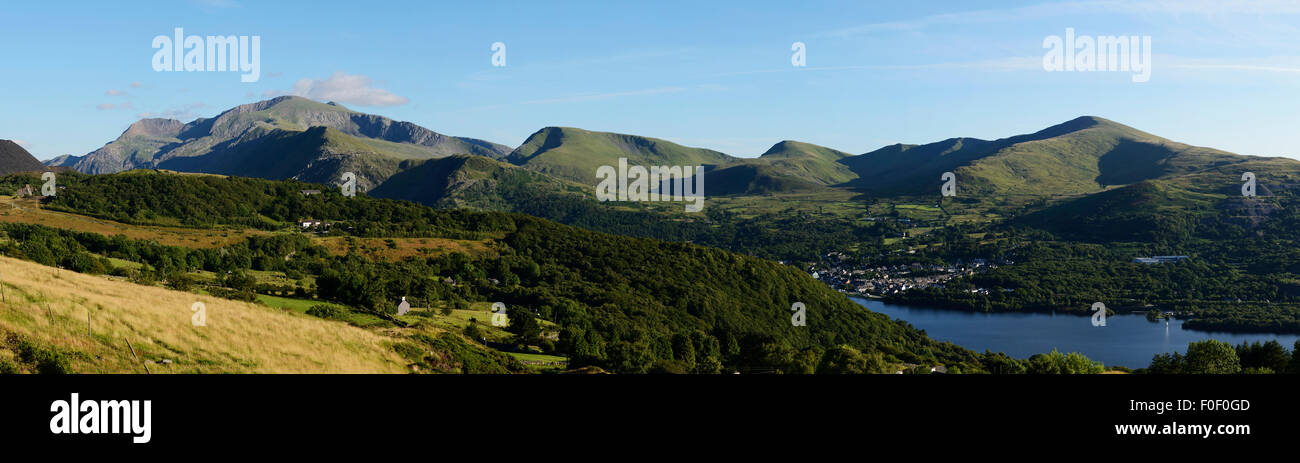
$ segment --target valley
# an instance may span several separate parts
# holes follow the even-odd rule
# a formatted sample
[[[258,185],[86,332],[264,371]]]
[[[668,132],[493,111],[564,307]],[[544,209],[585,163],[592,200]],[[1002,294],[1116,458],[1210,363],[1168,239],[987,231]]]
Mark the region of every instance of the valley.
[[[759,157],[745,158],[648,137],[561,127],[544,127],[514,150],[482,140],[447,137],[417,126],[292,96],[246,105],[194,122],[142,120],[99,151],[49,162],[76,171],[59,173],[60,194],[46,199],[13,198],[0,220],[154,243],[181,255],[200,250],[254,254],[247,261],[202,255],[182,263],[116,251],[85,235],[69,236],[93,256],[80,268],[128,277],[138,283],[189,286],[228,297],[301,308],[308,303],[270,298],[326,300],[342,312],[318,312],[370,330],[391,323],[388,303],[403,293],[428,306],[460,307],[498,302],[527,307],[539,327],[512,333],[513,345],[482,344],[517,355],[555,355],[571,367],[592,366],[618,372],[750,370],[816,371],[828,348],[852,347],[871,370],[889,371],[893,364],[946,364],[964,371],[989,370],[988,359],[958,348],[931,348],[904,323],[885,339],[839,328],[808,338],[779,326],[781,308],[810,297],[775,289],[773,277],[816,294],[838,314],[869,324],[889,323],[857,309],[836,291],[884,297],[886,302],[976,312],[1086,312],[1095,301],[1126,310],[1176,314],[1187,329],[1274,333],[1300,333],[1300,257],[1296,255],[1300,161],[1246,156],[1182,144],[1101,118],[1081,117],[1029,134],[990,140],[960,137],[921,145],[895,144],[859,155],[792,140],[779,141]],[[675,268],[674,289],[702,287],[687,277],[716,270],[681,270],[682,262],[626,254],[640,246],[668,255],[695,255],[707,248],[751,257],[733,271],[766,275],[729,288],[734,299],[718,301],[687,293],[643,307],[627,297],[669,290],[649,273],[610,279],[613,268]],[[599,170],[621,164],[642,166],[702,166],[706,206],[698,213],[671,202],[598,201]],[[363,201],[346,201],[333,185],[343,172],[355,172]],[[1148,266],[1133,259],[1152,255],[1186,255],[1186,262]],[[1242,171],[1258,176],[1258,196],[1240,196]],[[958,194],[947,198],[938,192],[943,173],[953,172]],[[41,180],[18,173],[1,182],[12,191]],[[765,301],[759,315],[739,308],[757,295]],[[584,235],[583,245],[537,234]],[[684,326],[699,332],[682,339],[663,334]],[[607,245],[624,250],[615,256],[592,251]],[[320,265],[329,263],[359,274],[337,274]],[[29,236],[34,230],[10,228],[9,235]],[[243,284],[235,270],[253,277]]]

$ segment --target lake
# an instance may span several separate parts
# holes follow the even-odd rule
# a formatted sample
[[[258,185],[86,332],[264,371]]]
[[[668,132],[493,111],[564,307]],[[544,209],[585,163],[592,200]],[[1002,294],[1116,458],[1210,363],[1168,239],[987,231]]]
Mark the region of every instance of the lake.
[[[1078,352],[1106,365],[1120,365],[1132,368],[1146,367],[1156,353],[1185,352],[1189,342],[1211,339],[1216,339],[1236,345],[1242,342],[1277,340],[1290,351],[1300,335],[1288,334],[1240,334],[1183,330],[1181,320],[1151,322],[1141,313],[1134,314],[1118,313],[1108,316],[1104,327],[1093,327],[1090,316],[1059,313],[982,313],[887,304],[873,299],[850,297],[854,301],[872,311],[905,321],[926,332],[933,339],[951,342],[981,353],[987,349],[994,352],[1002,351],[1013,357],[1022,358],[1056,349],[1062,352]]]

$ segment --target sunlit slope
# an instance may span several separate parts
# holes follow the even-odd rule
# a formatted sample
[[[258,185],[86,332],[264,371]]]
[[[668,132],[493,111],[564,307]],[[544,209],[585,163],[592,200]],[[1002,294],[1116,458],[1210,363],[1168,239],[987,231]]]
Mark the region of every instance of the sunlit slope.
[[[957,175],[959,194],[1012,196],[1054,196],[1098,192],[1110,186],[1132,184],[1146,180],[1168,178],[1244,161],[1251,158],[1218,150],[1177,143],[1103,118],[1084,116],[1034,133],[990,141],[968,138],[956,138],[924,145],[892,145],[845,161],[861,178],[852,182],[855,187],[882,192],[925,193],[938,191],[941,173],[951,171]]]
[[[617,166],[619,158],[626,158],[629,165],[652,166],[717,166],[732,162],[735,158],[713,150],[687,147],[661,139],[632,135],[592,131],[563,127],[546,127],[531,135],[524,143],[505,158],[510,163],[568,180],[595,185],[595,171],[602,166]]]
[[[0,303],[0,359],[12,360],[20,349],[18,339],[63,352],[73,373],[145,373],[147,367],[151,373],[404,373],[406,362],[389,347],[387,338],[360,328],[272,308],[67,271],[0,256],[0,276],[5,302]],[[191,307],[198,301],[206,305],[206,326],[193,326]]]
[[[393,176],[368,194],[377,197],[410,201],[441,208],[471,208],[485,210],[511,211],[528,210],[528,202],[575,201],[594,200],[591,187],[568,181],[481,156],[469,155],[454,155],[443,158],[403,163],[401,172]]]

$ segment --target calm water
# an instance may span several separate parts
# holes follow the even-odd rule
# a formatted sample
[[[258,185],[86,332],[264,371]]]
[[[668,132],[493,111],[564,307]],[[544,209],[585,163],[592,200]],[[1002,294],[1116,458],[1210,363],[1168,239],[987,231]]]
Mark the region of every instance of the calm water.
[[[1093,327],[1089,316],[1045,313],[981,313],[885,304],[878,300],[853,297],[854,301],[873,311],[906,321],[927,333],[933,339],[952,342],[975,351],[1001,351],[1017,358],[1025,358],[1033,354],[1049,352],[1054,348],[1062,352],[1079,352],[1106,365],[1121,365],[1133,368],[1146,367],[1156,353],[1185,352],[1188,342],[1215,339],[1231,343],[1278,340],[1289,350],[1300,336],[1269,334],[1237,334],[1183,330],[1181,320],[1150,322],[1141,314],[1114,314],[1107,317],[1106,327]]]

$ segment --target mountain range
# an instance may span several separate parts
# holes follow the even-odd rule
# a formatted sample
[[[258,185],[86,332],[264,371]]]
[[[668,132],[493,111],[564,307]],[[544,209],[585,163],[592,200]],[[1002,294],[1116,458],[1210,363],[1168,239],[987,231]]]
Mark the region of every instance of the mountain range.
[[[326,182],[338,179],[337,174],[350,170],[358,174],[360,186],[369,189],[397,171],[397,164],[404,160],[434,158],[463,153],[499,158],[509,152],[509,147],[477,139],[447,136],[411,123],[353,111],[335,103],[322,103],[302,97],[285,96],[231,108],[212,118],[200,118],[188,123],[169,119],[143,119],[131,125],[123,134],[99,149],[80,157],[64,156],[47,161],[48,165],[67,166],[84,173],[99,174],[142,168],[151,168]]]
[[[286,96],[235,107],[211,118],[184,123],[168,119],[143,119],[131,125],[121,136],[85,156],[56,158],[46,163],[93,174],[148,168],[337,184],[341,172],[356,172],[361,189],[382,197],[405,199],[441,207],[472,207],[514,211],[513,201],[556,195],[590,199],[597,168],[627,158],[629,165],[705,166],[706,196],[740,196],[844,190],[879,196],[937,196],[943,172],[954,172],[961,196],[1047,198],[1092,194],[1147,181],[1184,181],[1192,189],[1216,188],[1227,192],[1245,169],[1261,170],[1261,183],[1272,177],[1272,188],[1287,187],[1281,181],[1300,171],[1300,163],[1289,159],[1246,156],[1178,143],[1101,117],[1083,116],[1036,132],[994,140],[954,138],[921,145],[895,144],[857,155],[792,139],[779,142],[758,157],[746,158],[649,137],[548,126],[531,135],[517,148],[471,138],[446,136],[419,126],[300,97]]]

